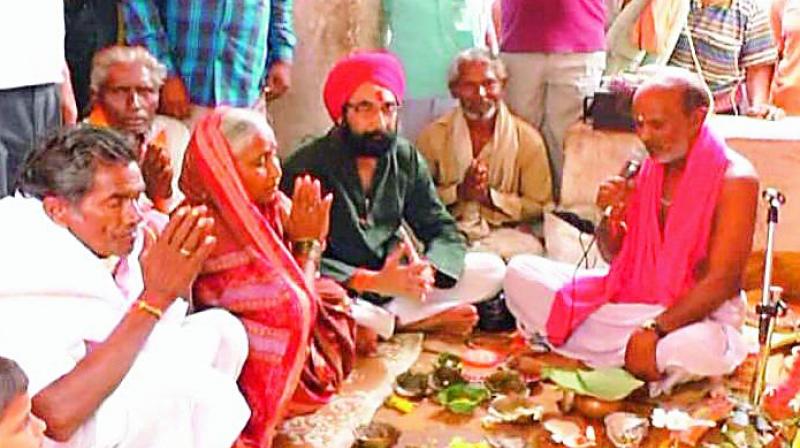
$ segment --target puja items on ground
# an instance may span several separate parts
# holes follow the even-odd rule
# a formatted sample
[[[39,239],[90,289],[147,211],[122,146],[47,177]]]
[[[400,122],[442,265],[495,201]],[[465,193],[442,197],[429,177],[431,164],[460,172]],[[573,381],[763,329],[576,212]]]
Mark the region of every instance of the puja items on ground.
[[[596,434],[593,427],[589,425],[583,427],[574,421],[564,419],[552,418],[545,421],[543,424],[544,429],[548,431],[553,442],[561,444],[568,448],[586,448],[596,446]]]
[[[625,412],[615,412],[605,416],[604,423],[607,437],[616,448],[636,448],[641,445],[648,432],[649,426],[648,419],[642,417],[636,414]]]
[[[623,403],[622,401],[609,401],[603,400],[587,395],[579,395],[574,397],[573,407],[581,414],[586,417],[592,419],[600,419],[605,417],[610,414],[621,410]]]
[[[404,414],[412,413],[415,408],[415,404],[409,400],[403,397],[399,396],[396,393],[389,396],[384,403],[385,406],[389,408],[394,409]]]
[[[510,423],[525,424],[540,421],[544,413],[544,407],[531,397],[524,395],[513,394],[511,395],[501,395],[492,400],[488,409],[488,415],[482,419],[482,425],[489,426],[499,423]]]
[[[397,376],[394,390],[396,394],[402,397],[413,398],[423,398],[429,395],[431,391],[430,380],[430,373],[414,373],[409,371]]]
[[[362,426],[356,429],[356,439],[353,448],[390,448],[396,445],[400,435],[400,431],[392,425],[385,423],[374,422],[368,425]]]
[[[784,438],[780,436],[776,427],[772,425],[762,413],[757,411],[748,403],[738,403],[721,426],[720,433],[724,440],[722,447],[727,448],[775,448],[785,446]]]
[[[542,377],[550,380],[565,390],[561,404],[561,411],[565,413],[571,412],[573,408],[588,418],[597,419],[602,418],[611,413],[619,411],[622,406],[622,400],[644,384],[623,369],[612,368],[589,370],[575,370],[555,368],[544,368],[542,372]]]
[[[488,442],[484,441],[475,442],[471,442],[467,441],[460,437],[455,437],[449,442],[448,448],[491,448]]]
[[[527,395],[529,392],[528,386],[519,374],[520,373],[510,370],[501,368],[487,377],[484,381],[487,388],[494,394],[504,394],[502,395],[516,394]]]
[[[622,368],[604,368],[591,370],[573,369],[565,369],[549,367],[542,370],[542,378],[551,380],[563,388],[571,390],[580,395],[588,395],[604,401],[617,401],[625,398],[644,384]]]
[[[783,383],[774,388],[768,388],[763,398],[763,407],[768,416],[774,420],[783,420],[792,418],[800,415],[800,357],[795,351],[791,366],[786,379]]]
[[[437,393],[436,399],[439,403],[450,411],[457,414],[471,414],[477,407],[490,398],[491,394],[483,385],[479,384],[458,383],[447,387]]]
[[[467,382],[463,375],[463,368],[461,360],[459,357],[450,353],[442,353],[439,356],[431,376],[431,385],[434,390],[441,390],[453,385]]]

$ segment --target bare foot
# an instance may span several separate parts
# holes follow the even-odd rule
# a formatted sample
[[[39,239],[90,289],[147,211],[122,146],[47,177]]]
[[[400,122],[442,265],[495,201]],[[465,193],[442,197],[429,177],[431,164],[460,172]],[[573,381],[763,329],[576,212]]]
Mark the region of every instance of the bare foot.
[[[458,336],[465,336],[471,333],[478,321],[478,316],[477,309],[472,305],[460,305],[420,321],[402,327],[401,330],[406,331],[416,331],[428,333],[437,333]]]
[[[376,332],[366,327],[358,325],[356,328],[355,341],[357,354],[363,356],[369,356],[374,355],[377,351],[378,336]]]
[[[727,387],[724,382],[724,378],[720,376],[710,376],[709,380],[711,387],[709,394],[711,398],[726,398],[730,395]]]

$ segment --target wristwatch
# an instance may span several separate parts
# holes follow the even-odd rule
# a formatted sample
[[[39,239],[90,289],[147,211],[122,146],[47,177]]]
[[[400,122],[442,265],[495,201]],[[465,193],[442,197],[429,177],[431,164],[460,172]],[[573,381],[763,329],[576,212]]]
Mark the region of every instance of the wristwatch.
[[[659,338],[663,337],[667,334],[659,326],[655,319],[648,319],[642,323],[641,328],[647,330],[652,330],[657,334]]]

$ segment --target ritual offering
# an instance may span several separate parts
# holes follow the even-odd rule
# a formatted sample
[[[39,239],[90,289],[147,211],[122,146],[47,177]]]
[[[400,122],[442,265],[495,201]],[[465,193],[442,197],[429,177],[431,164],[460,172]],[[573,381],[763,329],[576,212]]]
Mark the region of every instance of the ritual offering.
[[[460,437],[454,437],[449,444],[447,448],[491,448],[488,442],[484,441],[475,442],[471,442],[467,441]]]
[[[400,435],[400,431],[395,427],[386,423],[374,422],[368,425],[362,426],[356,429],[356,440],[354,444],[354,448],[390,448],[396,445]]]
[[[430,375],[426,373],[419,373],[405,372],[397,377],[394,389],[395,393],[401,397],[414,398],[423,398],[429,395],[430,391]]]
[[[502,356],[499,354],[491,350],[480,348],[470,348],[463,353],[463,362],[468,365],[476,367],[494,367],[502,361]]]
[[[394,409],[404,414],[407,414],[413,411],[415,407],[414,403],[406,399],[395,394],[393,394],[385,401],[385,405],[390,408]]]
[[[520,395],[500,395],[491,402],[488,411],[488,416],[484,418],[483,424],[504,423],[516,423],[521,424],[530,423],[541,420],[542,416],[544,412],[544,408],[529,397]]]
[[[441,390],[453,385],[467,382],[462,373],[462,364],[460,358],[450,353],[443,353],[438,356],[437,362],[431,376],[431,381],[430,383],[434,390]]]
[[[635,414],[624,412],[616,412],[608,415],[604,418],[604,422],[606,431],[606,435],[616,448],[636,448],[640,446],[647,434],[649,426],[648,420]]]
[[[563,388],[573,391],[577,394],[590,396],[607,401],[617,401],[625,398],[644,383],[631,375],[622,368],[604,368],[592,370],[577,370],[548,367],[542,370],[542,378],[549,379]]]
[[[484,380],[486,386],[492,393],[505,395],[514,394],[528,395],[529,390],[526,384],[518,373],[514,371],[504,369],[500,369],[492,374]]]
[[[585,395],[577,395],[574,400],[574,406],[577,410],[580,413],[588,418],[595,419],[599,419],[604,417],[621,409],[622,405],[622,401],[608,401]]]
[[[596,435],[593,426],[587,426],[585,430],[579,425],[573,421],[561,419],[550,419],[544,422],[543,426],[550,434],[550,438],[553,442],[561,444],[569,448],[586,448],[596,446]]]
[[[470,414],[482,403],[490,398],[490,391],[483,386],[478,384],[474,384],[459,383],[450,386],[442,390],[437,394],[436,398],[439,403],[450,411],[457,414]]]

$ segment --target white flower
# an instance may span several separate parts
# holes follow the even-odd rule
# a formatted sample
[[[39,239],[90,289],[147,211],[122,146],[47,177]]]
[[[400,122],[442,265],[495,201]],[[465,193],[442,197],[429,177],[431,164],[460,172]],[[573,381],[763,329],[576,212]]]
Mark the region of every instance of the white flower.
[[[692,417],[687,413],[677,409],[673,409],[668,411],[662,408],[657,408],[653,410],[651,417],[652,425],[657,428],[662,428],[674,431],[684,431],[693,427],[702,426],[713,427],[717,424],[711,420],[696,419]]]
[[[798,393],[789,401],[788,405],[792,412],[796,414],[800,413],[800,393]]]

